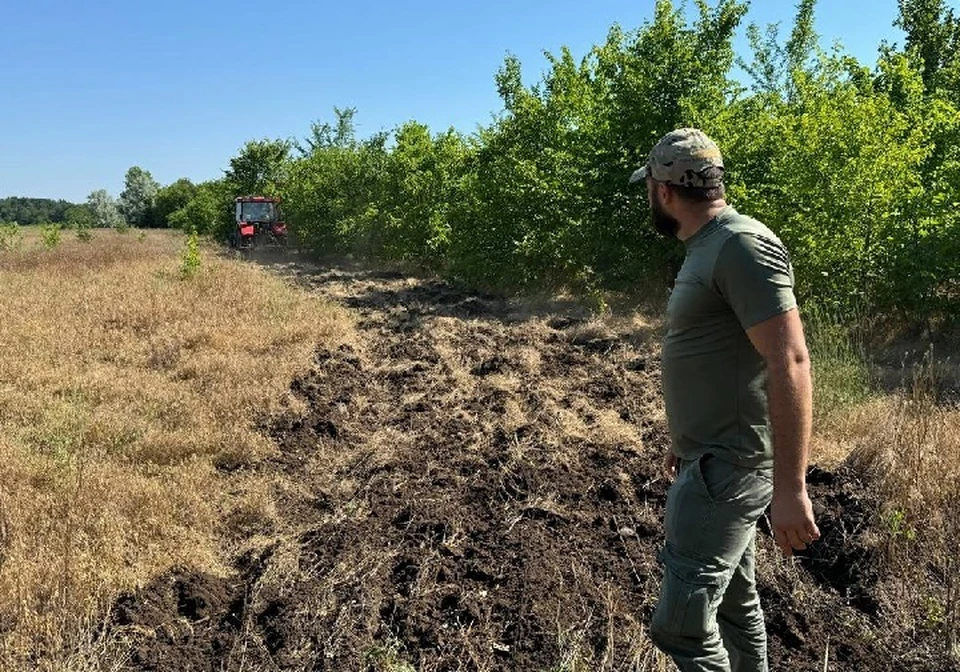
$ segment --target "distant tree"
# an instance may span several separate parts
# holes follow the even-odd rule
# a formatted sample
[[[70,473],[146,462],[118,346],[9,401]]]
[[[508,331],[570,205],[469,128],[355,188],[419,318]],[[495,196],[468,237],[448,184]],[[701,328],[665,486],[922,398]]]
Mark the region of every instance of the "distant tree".
[[[170,216],[187,205],[197,192],[197,187],[188,178],[182,178],[162,188],[158,192],[154,209],[154,225],[161,227],[174,227],[170,220]]]
[[[11,197],[0,199],[0,221],[17,222],[22,225],[33,225],[51,222],[56,223],[63,222],[66,210],[74,204],[67,201],[38,198]]]
[[[194,193],[187,204],[170,214],[168,220],[171,227],[189,231],[195,231],[202,235],[210,235],[221,238],[225,236],[233,217],[233,186],[224,179],[200,183],[196,185]]]
[[[89,205],[72,205],[64,212],[64,224],[69,227],[79,229],[88,228],[94,225],[94,214]]]
[[[94,225],[103,228],[122,228],[127,224],[121,214],[116,201],[104,188],[91,193],[88,197],[88,206],[92,212]]]
[[[120,209],[129,224],[136,226],[149,226],[152,222],[153,210],[160,186],[149,172],[137,166],[133,166],[127,172],[125,178],[125,190],[120,194],[119,205]]]
[[[282,190],[289,165],[288,161],[292,144],[284,140],[263,140],[248,141],[238,155],[230,160],[230,167],[225,173],[226,178],[238,195],[278,195]]]

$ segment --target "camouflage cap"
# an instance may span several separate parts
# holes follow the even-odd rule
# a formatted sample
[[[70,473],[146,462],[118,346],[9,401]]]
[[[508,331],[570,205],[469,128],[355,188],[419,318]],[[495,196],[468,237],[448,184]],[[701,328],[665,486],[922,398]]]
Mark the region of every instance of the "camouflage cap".
[[[708,136],[698,129],[690,128],[682,128],[670,132],[659,141],[650,152],[645,166],[635,171],[629,180],[631,184],[650,176],[654,180],[675,186],[709,188],[721,186],[723,179],[723,160],[719,148]],[[708,170],[715,167],[720,170]]]

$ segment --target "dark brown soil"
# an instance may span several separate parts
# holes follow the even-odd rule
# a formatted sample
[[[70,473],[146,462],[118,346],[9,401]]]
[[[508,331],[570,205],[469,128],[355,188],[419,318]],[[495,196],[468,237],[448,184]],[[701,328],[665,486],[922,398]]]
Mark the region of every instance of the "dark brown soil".
[[[226,580],[180,569],[116,603],[112,628],[133,642],[130,670],[661,670],[644,631],[657,596],[660,522],[667,487],[657,468],[667,440],[661,405],[656,327],[637,322],[594,323],[573,307],[554,303],[536,312],[498,298],[467,295],[439,282],[343,266],[316,270],[276,265],[306,287],[357,310],[360,339],[337,350],[318,349],[312,365],[290,385],[297,402],[283,416],[263,419],[262,428],[277,442],[277,455],[256,467],[274,479],[277,519],[265,534],[250,530],[234,561],[236,573]],[[883,618],[875,592],[878,561],[867,534],[874,509],[851,474],[814,471],[810,480],[825,538],[796,564],[775,560],[770,539],[762,534],[760,587],[770,634],[771,670],[823,670],[826,652],[830,670],[949,670],[943,656],[920,654],[906,641],[893,646],[876,635]]]

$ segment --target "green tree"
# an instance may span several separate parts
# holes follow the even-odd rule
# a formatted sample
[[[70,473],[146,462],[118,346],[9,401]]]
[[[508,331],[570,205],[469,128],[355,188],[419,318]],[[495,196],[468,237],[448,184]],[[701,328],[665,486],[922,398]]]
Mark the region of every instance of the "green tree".
[[[45,249],[49,250],[53,250],[60,244],[62,237],[60,224],[54,223],[49,223],[40,226],[41,242]]]
[[[416,122],[407,122],[395,132],[393,148],[386,163],[382,200],[383,254],[390,258],[412,260],[434,266],[441,265],[450,241],[450,224],[449,217],[451,205],[458,200],[458,190],[465,166],[466,146],[463,138],[453,130],[432,137],[427,126]]]
[[[357,112],[357,108],[344,108],[334,107],[334,114],[337,120],[333,123],[314,121],[311,125],[311,134],[301,143],[295,143],[301,154],[308,154],[321,150],[336,147],[344,148],[352,146],[355,142],[355,124],[354,119]]]
[[[88,241],[92,239],[91,228],[94,224],[94,216],[89,207],[76,205],[68,208],[65,214],[64,225],[74,230],[78,238],[83,241]]]
[[[94,225],[94,214],[88,205],[73,205],[66,209],[64,219],[64,223],[71,228],[84,227],[90,227]]]
[[[125,188],[121,193],[119,199],[120,210],[130,225],[143,227],[153,225],[153,210],[159,189],[159,185],[149,172],[137,166],[132,166],[125,175]]]
[[[94,225],[101,228],[115,228],[119,229],[125,227],[125,221],[118,207],[116,200],[104,189],[93,191],[88,197],[87,204],[93,216]]]
[[[960,17],[942,0],[898,0],[899,14],[895,24],[906,32],[906,48],[917,55],[921,64],[920,69],[925,88],[929,92],[940,91],[955,102],[960,104]]]
[[[678,255],[677,246],[659,240],[649,227],[640,225],[647,217],[646,193],[626,187],[626,177],[639,165],[658,138],[676,126],[708,123],[726,104],[737,88],[728,76],[733,60],[732,37],[746,9],[742,3],[722,0],[713,8],[698,2],[699,15],[692,22],[668,0],[657,2],[653,19],[632,32],[614,25],[604,43],[578,62],[567,48],[548,56],[550,68],[539,84],[523,86],[519,60],[508,57],[496,80],[505,110],[493,126],[481,131],[471,173],[465,176],[465,190],[452,215],[451,267],[463,275],[506,285],[584,283],[633,284],[639,274],[648,274]]]
[[[170,226],[187,231],[194,231],[202,235],[209,235],[219,238],[225,238],[234,216],[231,206],[233,202],[232,187],[226,180],[215,180],[197,184],[193,195],[187,203],[168,216]]]
[[[154,210],[155,225],[162,227],[173,226],[169,220],[170,216],[178,210],[185,207],[195,195],[198,187],[186,178],[182,178],[160,189],[157,195]]]
[[[585,147],[589,141],[580,126],[589,121],[592,99],[587,80],[590,63],[577,64],[567,49],[558,57],[550,56],[552,67],[542,83],[527,89],[521,82],[521,66],[517,58],[508,56],[497,77],[498,89],[505,106],[505,114],[491,127],[482,131],[472,164],[473,170],[465,177],[463,198],[455,204],[451,225],[453,229],[450,264],[456,274],[472,282],[499,286],[558,285],[575,274],[580,262],[575,249],[575,232],[588,215],[587,190],[590,152]]]
[[[230,166],[225,175],[227,182],[232,185],[237,195],[263,195],[272,196],[281,195],[285,182],[292,143],[285,140],[264,140],[248,141],[236,156],[230,159]]]
[[[780,46],[776,29],[768,29],[766,41],[754,41],[754,72],[761,74],[755,95],[733,102],[717,117],[713,129],[727,156],[729,193],[739,208],[762,219],[779,233],[793,253],[800,297],[848,310],[866,311],[897,306],[915,310],[935,291],[933,284],[922,285],[924,274],[895,270],[911,259],[917,259],[922,236],[917,233],[916,212],[923,202],[925,165],[930,152],[932,126],[920,76],[905,56],[890,54],[880,62],[874,82],[856,61],[838,51],[825,55],[812,39],[813,2],[802,2],[789,41]],[[771,87],[771,72],[783,75]]]
[[[313,123],[311,138],[300,145],[300,156],[289,162],[284,211],[294,233],[308,246],[320,253],[351,251],[375,254],[383,250],[383,194],[388,153],[386,146],[388,135],[382,132],[360,142],[355,138],[353,120],[354,110],[337,110],[335,125]]]

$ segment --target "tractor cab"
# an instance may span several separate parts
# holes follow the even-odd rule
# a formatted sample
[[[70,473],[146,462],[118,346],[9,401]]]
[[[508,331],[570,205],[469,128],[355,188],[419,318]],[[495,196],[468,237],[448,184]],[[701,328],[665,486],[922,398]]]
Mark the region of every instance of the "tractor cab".
[[[264,244],[285,245],[287,237],[287,228],[280,209],[280,198],[257,196],[244,196],[235,198],[235,218],[236,226],[231,236],[231,241],[236,247],[249,248]]]

